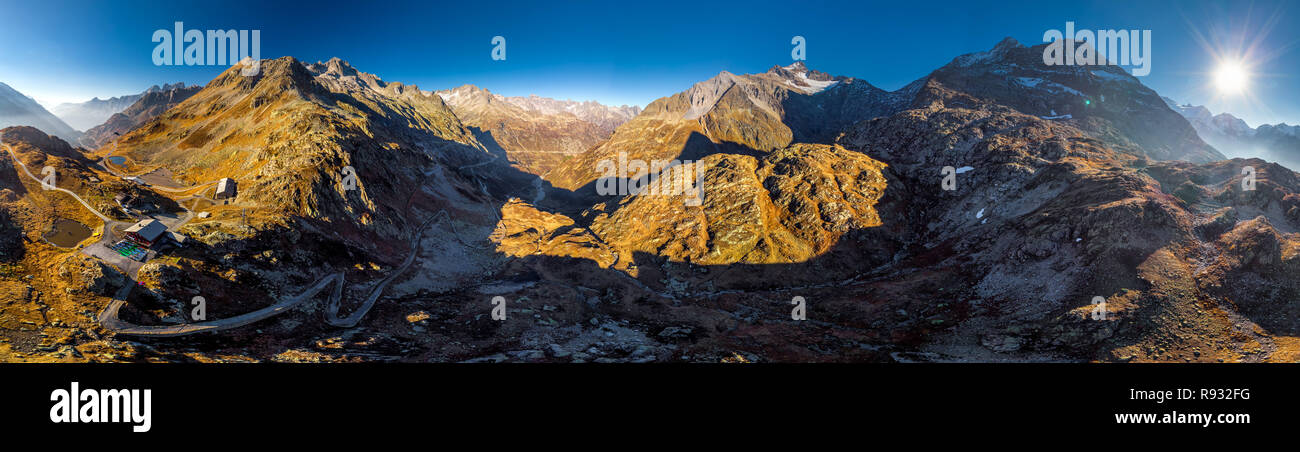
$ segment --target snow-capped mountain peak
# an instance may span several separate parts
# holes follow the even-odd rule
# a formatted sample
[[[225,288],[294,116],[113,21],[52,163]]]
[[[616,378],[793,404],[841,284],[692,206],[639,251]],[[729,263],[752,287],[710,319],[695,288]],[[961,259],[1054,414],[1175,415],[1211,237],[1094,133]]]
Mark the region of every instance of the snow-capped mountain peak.
[[[774,66],[768,73],[783,78],[786,84],[806,94],[814,94],[830,88],[838,84],[844,77],[835,77],[823,72],[808,69],[804,62],[799,61],[786,66]]]
[[[1187,119],[1202,139],[1230,157],[1241,158],[1261,158],[1279,163],[1290,168],[1300,168],[1300,126],[1292,126],[1282,123],[1274,125],[1265,124],[1253,129],[1243,120],[1229,113],[1214,114],[1206,107],[1187,104],[1181,105],[1169,98],[1164,98],[1167,105]]]

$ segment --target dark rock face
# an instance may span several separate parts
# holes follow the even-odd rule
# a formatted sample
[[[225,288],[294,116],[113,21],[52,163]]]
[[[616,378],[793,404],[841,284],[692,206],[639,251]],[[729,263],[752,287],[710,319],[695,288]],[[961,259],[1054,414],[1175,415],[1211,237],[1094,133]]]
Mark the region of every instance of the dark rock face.
[[[960,57],[930,75],[926,88],[945,88],[921,93],[913,107],[940,101],[954,107],[968,107],[988,103],[1006,106],[1028,115],[1052,118],[1068,123],[1122,152],[1158,160],[1184,160],[1201,163],[1224,159],[1223,155],[1201,140],[1186,119],[1171,109],[1159,95],[1117,66],[1048,66],[1043,63],[1043,52],[1048,44],[1026,47],[1008,38],[989,51]]]

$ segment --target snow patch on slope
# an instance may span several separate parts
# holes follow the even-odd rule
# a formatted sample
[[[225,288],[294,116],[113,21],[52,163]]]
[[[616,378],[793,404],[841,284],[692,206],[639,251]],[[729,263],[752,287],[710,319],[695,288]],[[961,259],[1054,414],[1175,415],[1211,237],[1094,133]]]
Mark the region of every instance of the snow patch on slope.
[[[808,72],[800,72],[795,74],[798,79],[799,83],[787,80],[786,83],[795,88],[807,94],[814,94],[825,90],[838,84],[839,82],[835,80],[829,80],[823,81],[811,79],[807,76]],[[804,84],[801,87],[800,83]]]
[[[1061,84],[1040,78],[1032,77],[1015,77],[1015,82],[1025,87],[1043,89],[1050,92],[1055,93],[1061,92],[1071,94],[1082,97],[1087,97],[1081,92],[1077,90]]]

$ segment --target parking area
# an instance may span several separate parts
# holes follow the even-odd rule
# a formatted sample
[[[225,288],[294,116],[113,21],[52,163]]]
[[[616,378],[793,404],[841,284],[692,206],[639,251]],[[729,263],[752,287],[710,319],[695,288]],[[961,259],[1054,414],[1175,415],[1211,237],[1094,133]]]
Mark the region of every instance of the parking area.
[[[145,260],[148,250],[140,245],[130,241],[122,240],[108,246],[108,248],[122,256],[132,260],[142,262]]]
[[[134,278],[138,271],[150,257],[148,250],[141,260],[134,260],[118,251],[111,248],[103,242],[99,242],[83,248],[81,252],[85,254],[99,259],[116,267]]]

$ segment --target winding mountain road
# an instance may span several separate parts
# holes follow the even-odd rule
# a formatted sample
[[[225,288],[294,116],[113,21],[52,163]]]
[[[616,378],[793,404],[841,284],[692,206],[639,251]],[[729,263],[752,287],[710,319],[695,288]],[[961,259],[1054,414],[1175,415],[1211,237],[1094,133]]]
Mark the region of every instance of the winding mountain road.
[[[411,250],[404,262],[376,285],[358,308],[346,317],[340,315],[345,279],[343,273],[336,273],[323,277],[301,294],[281,300],[267,307],[228,318],[175,325],[140,325],[122,320],[119,314],[134,285],[131,281],[116,293],[113,300],[97,317],[98,322],[105,328],[118,334],[157,337],[175,337],[207,332],[217,332],[245,326],[286,312],[313,298],[332,283],[334,287],[328,302],[325,314],[327,322],[334,326],[349,327],[355,326],[372,309],[389,284],[413,265],[419,253],[419,246],[424,230],[441,219],[450,220],[450,216],[446,210],[440,210],[424,222],[408,239]],[[120,223],[100,213],[74,192],[56,187],[53,189],[70,195],[90,211],[110,225]],[[41,183],[40,179],[30,172],[7,144],[3,144],[3,133],[0,131],[0,141],[20,168],[34,181]],[[204,195],[196,194],[178,201],[207,199]],[[215,182],[170,191],[183,192],[215,183]],[[108,168],[106,158],[101,166],[113,175],[119,174]],[[192,217],[194,212],[187,208],[188,213],[181,226]],[[467,166],[472,168],[491,161]],[[459,235],[452,224],[453,231],[459,240]]]
[[[70,195],[88,210],[95,215],[107,223],[116,223],[116,221],[104,215],[91,206],[75,192],[55,186],[55,187],[46,188],[41,179],[37,177],[29,171],[28,167],[19,159],[8,144],[2,144],[14,161],[28,177],[40,184],[42,184],[42,188],[62,192]],[[3,132],[0,132],[0,143],[3,143]]]
[[[414,232],[409,240],[411,251],[403,263],[386,277],[373,289],[360,307],[351,314],[345,317],[339,317],[341,298],[340,294],[336,294],[330,301],[325,313],[327,322],[334,326],[345,327],[355,326],[368,312],[374,305],[382,294],[386,286],[407,270],[414,262],[418,254],[420,241],[424,230],[438,219],[450,219],[445,209],[440,211],[427,220]]]
[[[344,279],[343,273],[336,273],[320,279],[317,283],[301,294],[281,301],[271,306],[225,319],[174,325],[137,325],[120,319],[119,314],[120,309],[125,303],[125,295],[114,300],[97,316],[101,326],[118,334],[142,336],[165,337],[183,336],[197,333],[221,331],[244,326],[285,312],[311,299],[331,283],[335,284],[334,297],[341,297]]]
[[[334,288],[326,304],[325,319],[331,325],[341,327],[354,327],[373,308],[388,286],[414,264],[420,250],[419,246],[424,231],[439,220],[450,220],[450,214],[444,209],[436,212],[408,237],[410,252],[403,263],[372,288],[360,306],[347,316],[340,316],[345,280],[343,273],[335,273],[322,278],[300,295],[281,300],[268,307],[229,318],[176,325],[139,325],[120,320],[119,310],[125,303],[125,295],[116,297],[97,318],[102,326],[119,334],[156,337],[176,337],[198,333],[223,331],[244,326],[286,312],[311,299],[330,284],[334,283]],[[452,223],[453,232],[459,240],[459,235]]]
[[[336,285],[327,303],[325,313],[326,321],[332,325],[342,327],[356,326],[376,303],[390,283],[412,266],[418,256],[420,240],[425,229],[440,219],[451,219],[445,209],[441,210],[422,224],[420,228],[412,233],[409,239],[411,250],[404,262],[376,285],[358,309],[346,316],[340,316],[341,305],[345,280],[343,273],[335,273],[322,278],[306,291],[297,296],[281,300],[268,307],[229,318],[176,325],[147,326],[134,324],[121,320],[118,314],[125,301],[125,296],[116,297],[100,315],[98,319],[102,326],[119,334],[158,337],[174,337],[206,332],[217,332],[240,327],[281,314],[311,299],[332,282]]]

